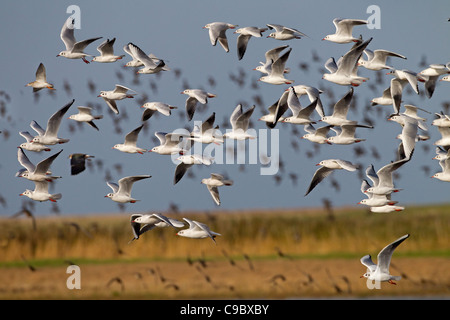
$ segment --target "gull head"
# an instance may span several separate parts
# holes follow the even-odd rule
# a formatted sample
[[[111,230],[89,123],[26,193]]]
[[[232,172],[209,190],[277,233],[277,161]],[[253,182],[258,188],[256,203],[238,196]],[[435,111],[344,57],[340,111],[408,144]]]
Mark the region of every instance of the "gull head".
[[[67,52],[68,51],[61,51],[56,57],[62,56],[66,56]]]
[[[114,195],[114,193],[108,193],[108,194],[103,197],[112,198]]]
[[[101,91],[99,95],[96,97],[105,97],[107,94],[107,92],[105,91]]]
[[[34,137],[32,141],[34,143],[40,143],[41,142],[41,138],[39,137]]]
[[[131,222],[139,223],[142,223],[143,218],[142,217],[138,217],[136,218]]]
[[[30,197],[32,195],[32,191],[28,189],[27,189],[22,193],[18,195],[21,196],[25,196]]]
[[[266,37],[269,38],[275,38],[276,37],[276,33],[271,33]]]

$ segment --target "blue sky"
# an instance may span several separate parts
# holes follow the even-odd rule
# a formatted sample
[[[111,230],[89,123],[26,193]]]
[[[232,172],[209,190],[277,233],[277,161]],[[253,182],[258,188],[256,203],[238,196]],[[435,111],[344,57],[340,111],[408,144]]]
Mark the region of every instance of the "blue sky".
[[[324,159],[339,158],[359,163],[365,168],[371,163],[377,169],[392,160],[399,141],[393,138],[400,132],[400,126],[385,120],[384,116],[392,112],[392,107],[374,107],[367,113],[371,98],[379,96],[389,84],[390,76],[382,74],[383,83],[377,83],[376,72],[360,68],[359,74],[371,78],[368,82],[355,89],[356,109],[350,110],[349,118],[364,122],[365,114],[376,122],[374,130],[358,130],[357,135],[368,140],[358,145],[366,153],[355,159],[354,146],[322,146],[316,150],[312,143],[299,139],[304,133],[302,126],[296,126],[297,133],[293,132],[293,125],[278,125],[280,142],[279,149],[284,166],[277,176],[282,181],[278,184],[273,176],[260,176],[261,163],[243,166],[232,164],[190,168],[194,178],[184,177],[175,187],[172,183],[175,166],[168,157],[155,154],[125,154],[111,148],[114,144],[123,142],[125,134],[139,126],[142,113],[139,102],[147,95],[147,101],[161,101],[177,106],[170,117],[152,116],[138,140],[138,145],[149,150],[157,144],[152,133],[193,126],[193,121],[204,121],[212,112],[216,112],[216,123],[223,127],[238,102],[248,108],[255,103],[254,96],[261,98],[264,105],[258,105],[252,118],[253,129],[266,129],[265,125],[257,120],[268,107],[279,98],[287,87],[256,82],[260,74],[253,70],[264,58],[265,51],[283,44],[290,44],[292,51],[287,66],[292,70],[288,77],[297,83],[314,86],[325,91],[322,98],[327,114],[334,102],[345,94],[348,88],[322,80],[323,66],[328,57],[340,58],[352,45],[320,41],[326,35],[334,32],[333,18],[369,19],[367,8],[372,4],[380,7],[381,29],[355,28],[354,34],[373,39],[368,48],[390,50],[407,56],[407,60],[390,59],[389,63],[399,69],[422,70],[421,62],[445,64],[450,61],[450,22],[450,4],[446,1],[276,1],[202,1],[6,1],[0,14],[0,38],[4,44],[0,64],[0,89],[8,94],[10,101],[1,95],[6,109],[0,120],[2,152],[0,160],[1,196],[7,201],[5,206],[0,205],[0,215],[7,216],[19,211],[26,199],[18,194],[34,187],[32,182],[13,176],[21,167],[17,160],[17,146],[24,141],[18,131],[32,131],[28,124],[34,119],[44,128],[49,116],[69,101],[76,99],[67,116],[77,112],[76,106],[94,105],[96,113],[104,114],[104,119],[97,121],[99,132],[68,119],[63,120],[58,136],[71,139],[70,143],[52,147],[52,153],[26,153],[34,163],[60,150],[64,150],[51,167],[54,174],[63,176],[51,190],[64,196],[56,205],[61,214],[80,214],[121,212],[116,203],[104,197],[110,190],[105,181],[108,170],[113,182],[127,175],[150,174],[153,178],[135,183],[132,195],[141,202],[124,205],[124,212],[166,211],[172,202],[182,210],[217,210],[206,188],[200,181],[212,172],[225,173],[235,182],[233,186],[220,188],[223,210],[243,209],[311,207],[322,206],[322,198],[327,198],[336,206],[354,206],[364,197],[360,191],[361,180],[357,173],[339,171],[316,187],[307,197],[303,196],[319,161]],[[90,45],[86,52],[97,56],[96,46],[105,39],[116,37],[115,52],[123,55],[123,45],[131,42],[165,60],[172,70],[158,75],[139,75],[137,83],[134,71],[121,67],[130,57],[113,64],[85,64],[80,60],[70,60],[55,56],[65,47],[59,36],[62,25],[69,15],[66,11],[70,5],[77,5],[81,11],[81,29],[74,31],[78,40],[100,36],[104,38]],[[402,205],[448,202],[450,184],[429,178],[441,168],[433,158],[435,147],[432,143],[441,137],[436,128],[431,126],[432,114],[420,113],[428,119],[430,140],[418,143],[413,159],[399,171],[400,176],[396,183],[403,191],[392,197]],[[251,39],[245,57],[238,62],[236,51],[236,34],[227,31],[231,51],[227,53],[219,46],[211,46],[205,24],[215,21],[222,21],[244,26],[264,26],[271,23],[293,27],[307,34],[309,38],[284,42],[266,38]],[[404,102],[424,108],[433,113],[443,111],[443,104],[450,102],[449,83],[439,83],[431,99],[410,93],[404,95]],[[217,94],[217,98],[211,99],[205,110],[198,110],[190,123],[186,121],[184,106],[186,96],[180,94],[186,85]],[[112,115],[102,99],[96,97],[101,90],[112,90],[116,84],[122,84],[138,92],[137,98],[118,102],[121,115]],[[42,90],[38,100],[25,84],[33,80],[36,69],[41,62],[46,66],[48,81],[55,85],[54,96]],[[94,155],[93,167],[77,176],[70,176],[69,153],[80,152]],[[43,215],[52,211],[53,203],[34,203],[34,212]],[[341,186],[339,192],[330,185],[334,178]],[[380,155],[380,159],[370,156],[374,147]],[[239,86],[231,77],[240,77],[244,82]],[[114,122],[118,117],[121,132],[117,133]],[[299,99],[304,107],[309,103],[305,96]],[[95,91],[89,91],[88,83],[95,83]],[[292,173],[299,177],[295,185],[291,179]],[[299,151],[292,149],[292,142],[297,143]],[[313,61],[313,52],[318,55],[319,61]],[[70,85],[71,93],[65,90],[65,84]]]

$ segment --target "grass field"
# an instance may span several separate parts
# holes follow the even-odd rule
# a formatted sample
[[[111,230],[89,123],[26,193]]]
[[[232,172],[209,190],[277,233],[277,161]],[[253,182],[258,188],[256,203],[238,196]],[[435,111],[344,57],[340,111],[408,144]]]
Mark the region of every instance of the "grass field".
[[[360,208],[336,208],[331,212],[318,209],[199,213],[186,212],[166,215],[180,220],[185,217],[207,223],[213,231],[221,233],[216,245],[211,239],[189,239],[176,236],[173,228],[154,229],[144,234],[139,240],[128,243],[132,236],[128,214],[92,216],[53,216],[37,218],[34,226],[31,218],[0,219],[0,299],[186,299],[332,297],[401,296],[431,296],[450,297],[450,205],[422,207],[409,207],[403,212],[388,214],[374,214]],[[366,269],[358,261],[364,254],[371,254],[374,260],[384,246],[406,233],[412,234],[395,252],[391,267],[391,274],[404,276],[396,285],[383,283],[380,290],[367,288],[365,279],[359,279]],[[81,272],[81,290],[69,290],[65,284],[69,274],[65,271],[70,264],[79,265]]]

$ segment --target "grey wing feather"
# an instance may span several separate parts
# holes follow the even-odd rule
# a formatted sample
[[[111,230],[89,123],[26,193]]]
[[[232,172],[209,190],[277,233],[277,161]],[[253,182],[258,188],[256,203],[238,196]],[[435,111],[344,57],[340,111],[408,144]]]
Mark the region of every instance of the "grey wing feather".
[[[333,172],[333,169],[331,169],[326,167],[322,167],[317,170],[316,171],[312,179],[309,187],[305,195],[305,196],[309,194],[321,181]]]
[[[389,272],[389,268],[392,255],[395,249],[405,240],[411,235],[407,234],[398,239],[391,243],[381,250],[377,257],[378,268],[379,268],[381,272],[385,272],[387,273]]]

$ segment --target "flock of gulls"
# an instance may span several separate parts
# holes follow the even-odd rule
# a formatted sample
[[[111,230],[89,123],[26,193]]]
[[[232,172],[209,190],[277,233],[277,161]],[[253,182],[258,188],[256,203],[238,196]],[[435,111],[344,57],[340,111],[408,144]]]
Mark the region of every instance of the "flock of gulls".
[[[263,75],[257,80],[272,85],[288,85],[284,92],[259,120],[264,121],[269,129],[273,129],[277,125],[301,125],[306,133],[301,138],[316,144],[348,145],[364,142],[357,134],[360,130],[374,130],[374,126],[349,119],[349,110],[356,90],[370,80],[357,74],[360,67],[375,71],[386,70],[391,77],[390,85],[381,96],[372,100],[372,105],[392,105],[393,111],[387,120],[399,123],[400,129],[398,150],[395,159],[376,170],[372,164],[367,167],[361,186],[361,191],[365,198],[358,203],[368,206],[372,212],[385,213],[405,210],[391,196],[400,191],[394,180],[396,171],[413,159],[416,142],[429,139],[426,119],[419,116],[418,112],[431,112],[412,105],[403,105],[404,88],[410,86],[415,93],[419,94],[419,83],[423,83],[428,99],[432,97],[437,81],[450,81],[450,64],[433,64],[419,73],[408,70],[398,70],[387,64],[389,59],[407,59],[404,55],[382,49],[369,49],[372,38],[366,40],[353,36],[353,29],[369,24],[367,20],[355,19],[334,19],[335,33],[326,35],[322,40],[344,45],[351,44],[351,48],[337,60],[333,56],[323,64],[328,72],[323,74],[322,79],[331,83],[349,88],[345,95],[337,101],[331,114],[326,115],[320,97],[324,91],[308,85],[294,85],[295,81],[287,78],[290,72],[287,63],[293,50],[289,45],[282,45],[267,51],[262,62],[253,69]],[[138,153],[151,152],[163,155],[177,155],[180,162],[175,169],[173,183],[178,183],[192,165],[211,165],[215,159],[189,153],[194,142],[205,144],[223,144],[225,139],[245,140],[258,138],[248,132],[250,120],[256,106],[246,109],[240,104],[229,114],[232,130],[222,135],[217,135],[214,113],[190,134],[155,132],[155,136],[161,144],[149,150],[137,146],[138,137],[145,123],[156,112],[168,117],[176,107],[162,102],[148,102],[143,105],[142,123],[126,135],[123,143],[113,145],[113,149],[127,153]],[[69,139],[59,138],[58,133],[62,121],[74,103],[73,99],[49,117],[45,130],[33,119],[29,125],[37,134],[33,135],[28,131],[21,131],[20,135],[27,140],[18,147],[18,161],[23,167],[15,175],[35,182],[34,190],[27,190],[20,194],[36,201],[58,201],[63,195],[49,193],[49,184],[54,184],[60,177],[53,174],[50,169],[52,164],[60,154],[62,149],[34,165],[28,158],[26,152],[51,151],[51,146],[68,143]],[[70,18],[64,23],[60,36],[66,48],[56,56],[71,59],[80,59],[86,63],[114,63],[128,56],[132,59],[124,66],[136,69],[137,75],[152,74],[171,70],[164,60],[145,52],[135,44],[129,43],[123,47],[125,54],[116,55],[114,48],[116,38],[104,40],[97,48],[101,55],[93,56],[85,53],[85,48],[102,37],[96,37],[81,41],[76,40],[74,34],[74,19]],[[251,38],[262,38],[265,32],[269,31],[267,38],[283,41],[295,41],[309,36],[293,28],[275,24],[267,24],[265,28],[251,27],[238,28],[236,24],[214,22],[203,26],[208,32],[211,45],[216,46],[217,41],[226,52],[230,50],[226,31],[233,28],[237,37],[237,60],[243,59]],[[221,234],[211,230],[206,224],[184,218],[182,222],[157,213],[147,214],[132,214],[130,218],[133,240],[138,240],[145,232],[157,227],[188,228],[177,231],[177,235],[192,238],[209,238],[216,242],[215,238]],[[440,112],[432,123],[442,135],[442,139],[436,141],[436,158],[443,170],[432,177],[450,183],[450,116]],[[369,254],[361,259],[361,263],[368,268],[364,276],[370,280],[394,282],[398,277],[390,275],[389,268],[391,257],[395,248],[408,238],[408,233],[385,247],[378,255],[378,264],[373,263]],[[325,159],[317,163],[318,168],[312,177],[305,196],[320,186],[321,182],[336,170],[355,172],[359,166],[345,159]],[[134,203],[139,200],[132,198],[132,188],[136,182],[151,178],[150,174],[123,177],[117,182],[106,182],[113,191],[105,196],[118,203]],[[112,90],[101,91],[99,95],[118,118],[121,114],[117,101],[134,98],[137,92],[118,83]],[[185,107],[187,120],[192,121],[198,104],[205,105],[218,95],[200,89],[190,88],[180,92],[187,96]],[[211,173],[210,177],[201,180],[217,205],[221,204],[218,188],[224,186],[232,186],[234,182],[220,174]],[[70,120],[86,123],[95,130],[99,130],[95,122],[102,119],[103,115],[94,115],[91,107],[77,106],[78,112],[69,116]],[[41,63],[36,72],[36,80],[27,84],[35,92],[45,89],[55,90],[54,85],[47,82],[45,66]],[[72,175],[81,174],[85,169],[86,162],[94,156],[82,153],[69,155]],[[304,108],[299,100],[302,95],[307,95],[310,104]],[[320,120],[313,120],[312,115],[317,115]]]

